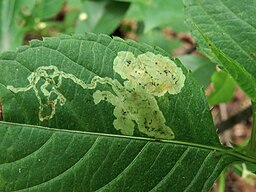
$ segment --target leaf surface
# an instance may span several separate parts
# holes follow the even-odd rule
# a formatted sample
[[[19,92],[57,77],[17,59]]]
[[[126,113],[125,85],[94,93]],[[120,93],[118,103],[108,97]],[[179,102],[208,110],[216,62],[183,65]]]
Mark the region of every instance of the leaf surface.
[[[243,1],[242,3],[237,1],[236,2],[228,0],[218,0],[211,3],[207,0],[184,0],[185,10],[187,18],[187,22],[190,26],[194,37],[199,45],[199,49],[211,59],[216,62],[220,63],[236,81],[241,88],[252,100],[256,100],[256,94],[255,90],[256,86],[255,80],[256,64],[255,54],[256,50],[255,46],[251,42],[255,42],[256,38],[256,32],[255,23],[256,17],[252,17],[249,13],[255,11],[256,0]]]
[[[256,82],[255,78],[256,66],[256,57],[255,59],[256,47],[252,42],[256,42],[256,24],[255,26],[256,17],[250,14],[256,10],[256,0],[248,0],[240,2],[228,0],[219,0],[209,3],[209,0],[184,0],[186,14],[188,23],[192,29],[192,33],[197,41],[199,45],[200,50],[213,60],[220,63],[233,78],[241,88],[251,99],[254,104],[256,100]],[[255,140],[256,130],[256,126],[253,126],[251,138],[248,145],[245,150],[248,153],[255,157],[255,150],[256,144]]]
[[[184,0],[186,17],[189,24],[195,23],[202,32],[211,40],[213,44],[221,50],[227,55],[235,60],[239,63],[250,73],[255,77],[256,67],[256,57],[255,59],[256,48],[252,42],[256,42],[256,17],[250,14],[256,12],[256,1],[254,0],[237,1],[227,0],[217,0],[213,2],[209,3],[209,0]],[[199,48],[204,53],[210,58],[212,58],[212,54],[208,46],[204,41],[197,29],[191,26],[192,33],[196,39],[198,44],[200,45]]]
[[[130,138],[123,136],[100,134],[96,134],[76,131],[60,130],[1,122],[0,125],[0,138],[1,142],[0,149],[1,154],[0,177],[0,191],[39,191],[43,192],[66,191],[121,191],[164,191],[208,191],[215,179],[224,167],[237,158],[227,155],[218,155],[218,151],[208,148],[200,147],[174,141],[164,142],[159,142],[144,138]]]
[[[39,104],[33,90],[15,94],[6,88],[9,84],[15,87],[24,87],[29,84],[27,77],[40,66],[55,66],[61,71],[74,75],[84,82],[89,83],[94,76],[105,77],[109,77],[117,80],[122,83],[123,81],[118,74],[114,72],[112,63],[119,51],[128,51],[137,55],[147,52],[169,56],[162,50],[130,41],[125,42],[118,38],[112,39],[108,36],[102,35],[86,34],[88,35],[63,36],[56,38],[46,38],[43,42],[39,41],[32,41],[30,46],[21,47],[17,52],[9,52],[2,54],[2,60],[0,60],[1,73],[2,73],[0,81],[2,85],[0,88],[3,105],[4,120],[14,122],[40,125],[50,127],[58,127],[68,129],[74,129],[82,131],[102,132],[107,133],[118,133],[119,131],[113,129],[113,121],[115,118],[113,114],[113,105],[107,102],[101,102],[96,105],[92,96],[95,90],[86,90],[77,85],[70,80],[64,80],[59,90],[67,100],[63,106],[56,104],[56,115],[48,121],[40,121],[38,117],[38,111]],[[184,141],[191,141],[203,144],[210,144],[220,146],[219,141],[214,128],[211,116],[205,96],[188,71],[183,68],[186,79],[185,84],[180,93],[175,95],[166,94],[162,97],[156,97],[159,107],[163,113],[167,123],[176,134],[176,139]],[[110,86],[99,85],[99,88],[109,90]],[[175,59],[176,65],[181,66],[179,61]],[[199,136],[198,132],[202,133]]]
[[[102,191],[139,191],[167,191],[171,189],[175,191],[208,191],[218,175],[226,165],[238,159],[243,159],[253,162],[253,160],[224,147],[220,143],[214,127],[206,98],[203,91],[193,78],[191,73],[184,68],[178,59],[173,60],[186,77],[185,83],[180,92],[172,95],[167,93],[160,97],[154,97],[158,106],[164,117],[166,126],[170,126],[175,136],[175,140],[165,140],[150,138],[139,130],[136,124],[133,136],[124,136],[114,125],[116,110],[110,102],[102,101],[96,104],[93,96],[96,90],[113,92],[115,90],[108,83],[98,84],[92,89],[84,89],[83,86],[90,84],[94,77],[118,81],[121,87],[125,85],[124,80],[113,68],[113,63],[118,54],[122,51],[126,51],[137,56],[149,52],[156,55],[160,54],[169,58],[167,53],[159,48],[137,43],[133,41],[124,41],[119,38],[111,38],[105,35],[85,34],[87,35],[62,36],[54,38],[46,38],[42,41],[32,41],[30,45],[21,47],[15,52],[6,52],[1,55],[0,66],[1,70],[0,81],[0,96],[2,100],[3,116],[5,121],[24,124],[1,123],[0,129],[1,133],[2,166],[0,170],[2,189],[8,190],[55,191],[61,186],[66,190],[75,191],[94,191],[98,189]],[[54,90],[65,98],[65,102],[56,104],[56,112],[50,120],[39,121],[40,104],[33,89],[15,93],[10,86],[27,88],[31,75],[38,71],[42,67],[52,67],[49,71],[42,71],[38,74],[52,75],[56,67],[59,71],[58,75],[65,74],[63,80],[56,78],[50,79],[42,78],[37,85],[38,94],[42,96],[43,89],[41,85],[49,83],[45,92]],[[123,130],[128,130],[128,126],[119,127]],[[45,97],[41,100],[45,104]],[[52,94],[53,100],[56,95]]]

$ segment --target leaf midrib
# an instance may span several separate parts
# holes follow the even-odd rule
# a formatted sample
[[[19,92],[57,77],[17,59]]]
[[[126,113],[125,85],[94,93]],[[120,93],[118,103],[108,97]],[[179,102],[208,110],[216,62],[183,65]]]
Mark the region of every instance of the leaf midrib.
[[[222,148],[214,146],[210,146],[196,143],[191,143],[183,141],[171,140],[163,140],[151,138],[122,135],[113,134],[101,133],[91,132],[72,130],[62,129],[46,127],[36,125],[22,124],[21,124],[10,122],[1,121],[0,124],[4,124],[8,126],[27,126],[22,128],[32,128],[41,129],[54,132],[58,131],[59,132],[74,134],[82,134],[96,136],[112,137],[116,138],[131,139],[144,141],[151,142],[157,142],[181,145],[199,148],[207,150],[215,151],[216,153],[229,155],[239,159],[253,163],[256,163],[256,159],[252,157],[246,156],[243,154],[239,153],[231,148]]]

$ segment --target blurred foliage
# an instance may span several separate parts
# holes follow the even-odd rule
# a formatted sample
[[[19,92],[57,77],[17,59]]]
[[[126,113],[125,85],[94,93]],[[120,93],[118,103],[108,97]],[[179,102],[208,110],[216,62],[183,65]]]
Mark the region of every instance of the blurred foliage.
[[[158,1],[150,0],[138,0],[133,2],[131,6],[131,7],[127,13],[126,18],[131,19],[135,19],[139,21],[143,21],[145,25],[144,32],[146,33],[156,28],[170,27],[170,26],[177,31],[187,31],[187,28],[184,22],[184,18],[185,18],[183,10],[183,5],[182,1],[176,1],[156,0]]]
[[[216,70],[216,66],[207,59],[194,55],[182,55],[184,56],[180,56],[179,58],[184,65],[189,69],[191,70],[194,76],[198,81],[204,88],[205,89],[208,87],[211,82],[211,76]]]
[[[228,102],[233,98],[234,92],[236,85],[235,81],[233,79],[229,74],[224,71],[218,71],[220,72],[216,72],[212,75],[211,80],[213,83],[214,89],[210,94],[208,98],[208,100],[209,104],[214,105],[222,103]]]
[[[256,179],[256,174],[255,176],[256,171],[256,167],[255,164],[246,163],[242,163],[240,164],[236,164],[232,166],[232,170],[238,175],[246,182],[252,185],[254,185],[254,183]]]
[[[47,26],[41,20],[46,20],[56,15],[60,10],[65,0],[52,1],[46,0],[21,0],[17,1],[13,0],[2,0],[0,3],[0,10],[1,14],[0,19],[0,24],[1,28],[0,33],[0,51],[8,50],[13,49],[18,46],[22,44],[24,36],[29,32],[34,30],[39,31]]]
[[[172,53],[172,51],[180,47],[181,47],[182,43],[180,40],[172,38],[168,38],[162,31],[158,30],[151,30],[150,32],[140,35],[140,36],[138,40],[142,42],[144,42],[153,46],[158,46],[160,47],[169,53]]]
[[[123,20],[124,13],[128,10],[130,3],[122,2],[117,2],[108,0],[106,1],[101,1],[97,2],[93,1],[86,1],[82,4],[77,22],[75,29],[75,33],[82,33],[87,32],[102,33],[109,34],[113,33],[116,28],[120,25],[122,18]]]

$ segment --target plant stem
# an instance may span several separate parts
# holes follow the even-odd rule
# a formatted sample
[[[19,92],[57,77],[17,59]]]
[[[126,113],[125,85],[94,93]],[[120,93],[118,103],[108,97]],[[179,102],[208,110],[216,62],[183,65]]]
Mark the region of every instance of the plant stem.
[[[225,192],[225,168],[220,175],[219,177],[219,181],[218,192]]]
[[[256,157],[256,103],[252,101],[252,111],[253,121],[252,126],[250,139],[248,144],[246,148],[247,150],[246,152],[253,157]]]

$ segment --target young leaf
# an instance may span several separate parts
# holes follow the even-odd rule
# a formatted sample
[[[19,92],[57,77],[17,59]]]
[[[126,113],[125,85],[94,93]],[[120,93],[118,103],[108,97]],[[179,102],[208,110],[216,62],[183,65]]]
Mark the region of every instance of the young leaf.
[[[218,71],[220,72],[215,72],[212,76],[212,82],[214,86],[214,90],[212,91],[208,97],[208,101],[210,105],[214,105],[230,101],[233,97],[236,84],[234,80],[227,73],[223,71]]]

